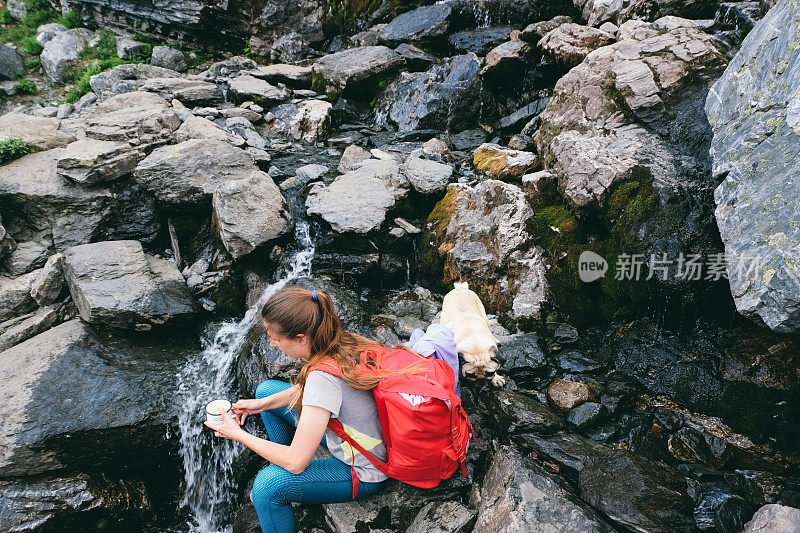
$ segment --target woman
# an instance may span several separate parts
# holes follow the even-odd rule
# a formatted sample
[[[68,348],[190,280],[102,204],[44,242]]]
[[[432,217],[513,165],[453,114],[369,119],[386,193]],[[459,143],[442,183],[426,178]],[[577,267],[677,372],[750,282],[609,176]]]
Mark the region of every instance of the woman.
[[[233,418],[223,413],[224,426],[214,427],[216,436],[237,440],[272,463],[259,472],[254,481],[252,497],[264,533],[294,531],[295,518],[289,502],[326,503],[353,501],[353,483],[351,467],[353,460],[359,482],[356,500],[375,494],[388,478],[366,458],[326,427],[333,416],[343,424],[345,431],[380,461],[385,462],[387,458],[375,400],[372,391],[381,377],[355,375],[361,351],[377,342],[344,330],[327,293],[323,291],[309,291],[296,286],[287,286],[276,292],[262,308],[262,319],[272,345],[290,357],[306,361],[292,385],[278,380],[266,380],[258,386],[255,399],[241,399],[232,406]],[[247,416],[260,413],[270,440],[256,437],[241,428]],[[309,371],[310,367],[329,356],[338,363],[343,377],[339,378],[321,371]],[[320,442],[324,442],[334,457],[322,460],[311,460]]]

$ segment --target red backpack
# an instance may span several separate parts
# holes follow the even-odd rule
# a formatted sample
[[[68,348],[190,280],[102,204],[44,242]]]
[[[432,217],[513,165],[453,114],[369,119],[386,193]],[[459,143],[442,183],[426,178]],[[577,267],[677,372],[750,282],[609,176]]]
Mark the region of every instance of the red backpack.
[[[401,373],[384,377],[373,391],[387,451],[388,463],[382,463],[345,432],[340,421],[332,417],[327,426],[341,439],[363,454],[382,472],[388,476],[417,487],[432,488],[451,476],[459,466],[463,475],[467,477],[465,465],[466,447],[473,428],[455,392],[455,378],[452,368],[440,359],[425,357],[406,348],[387,348],[377,345],[362,351],[359,373],[374,373],[378,370],[400,370],[413,367],[417,373]],[[310,368],[341,377],[338,364],[330,358]],[[359,484],[352,457],[353,499],[357,493]]]

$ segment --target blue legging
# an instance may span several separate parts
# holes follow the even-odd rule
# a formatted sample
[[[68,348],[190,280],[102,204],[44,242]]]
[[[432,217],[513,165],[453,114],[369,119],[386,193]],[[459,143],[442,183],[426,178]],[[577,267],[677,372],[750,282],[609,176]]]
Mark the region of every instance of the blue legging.
[[[310,503],[314,504],[352,501],[353,488],[351,467],[335,457],[322,460],[312,460],[302,473],[298,475],[272,464],[262,469],[255,478],[252,493],[252,497],[263,533],[277,532],[290,533],[295,532],[295,517],[290,502]],[[295,409],[277,408],[260,413],[270,441],[286,445],[291,444],[298,415]],[[282,391],[290,387],[288,383],[277,380],[268,380],[259,384],[256,393],[256,398],[262,398]],[[384,481],[371,483],[359,481],[356,500],[375,494],[383,485]],[[323,442],[327,446],[327,440],[323,435]]]

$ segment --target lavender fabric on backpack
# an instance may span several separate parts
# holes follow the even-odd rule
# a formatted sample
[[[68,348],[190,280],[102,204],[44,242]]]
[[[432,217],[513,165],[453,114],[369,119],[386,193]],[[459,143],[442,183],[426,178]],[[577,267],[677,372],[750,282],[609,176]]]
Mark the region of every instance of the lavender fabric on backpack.
[[[427,357],[434,357],[442,360],[448,364],[453,370],[455,378],[455,389],[456,393],[460,398],[460,390],[458,386],[459,368],[458,354],[453,332],[448,328],[438,323],[434,323],[429,325],[426,332],[418,328],[413,331],[410,340],[403,344],[413,351]]]

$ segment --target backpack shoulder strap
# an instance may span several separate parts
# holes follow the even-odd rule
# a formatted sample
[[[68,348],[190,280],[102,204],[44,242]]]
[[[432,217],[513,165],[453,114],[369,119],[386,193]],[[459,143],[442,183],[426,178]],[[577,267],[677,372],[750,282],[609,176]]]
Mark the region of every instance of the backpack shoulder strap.
[[[331,358],[327,357],[325,359],[311,367],[308,372],[318,370],[339,377],[341,377],[341,372],[338,363]]]

